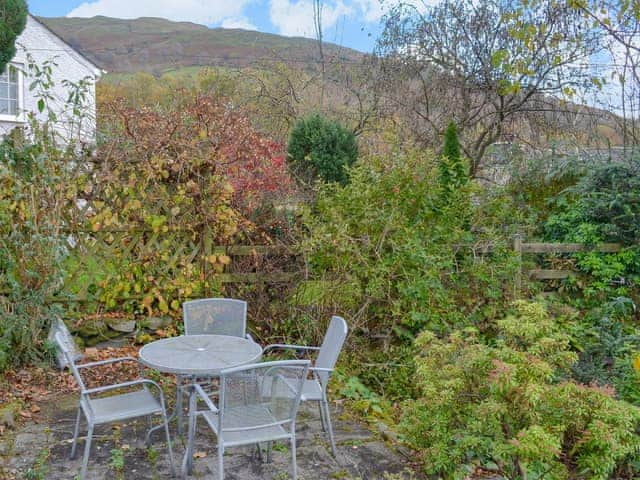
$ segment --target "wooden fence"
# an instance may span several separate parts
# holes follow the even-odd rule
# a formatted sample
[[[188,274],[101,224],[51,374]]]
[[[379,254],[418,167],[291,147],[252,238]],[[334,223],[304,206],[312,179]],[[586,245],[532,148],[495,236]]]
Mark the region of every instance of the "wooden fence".
[[[116,272],[120,263],[127,268],[138,265],[153,264],[155,275],[170,278],[181,269],[190,268],[200,277],[224,284],[239,284],[278,283],[291,281],[297,273],[286,269],[298,255],[292,248],[285,245],[231,246],[214,245],[211,233],[206,231],[202,235],[189,230],[173,230],[162,232],[141,229],[133,230],[116,230],[84,231],[69,233],[70,248],[74,262],[62,289],[67,302],[82,302],[93,299],[91,289],[100,278]],[[282,259],[276,268],[263,268],[269,257],[278,257]],[[228,257],[230,261],[216,264],[210,259]],[[134,293],[127,298],[137,298]]]
[[[622,245],[617,243],[605,243],[593,245],[588,245],[577,243],[544,243],[540,242],[524,243],[522,235],[516,235],[513,244],[514,250],[520,261],[520,267],[517,272],[515,281],[517,290],[520,291],[522,286],[523,270],[523,264],[522,259],[524,254],[562,254],[584,252],[592,251],[602,253],[616,253],[622,249]],[[538,280],[554,280],[565,279],[576,274],[576,271],[565,269],[531,269],[526,272],[532,278]]]
[[[201,235],[185,230],[175,230],[164,232],[156,232],[148,230],[124,230],[103,230],[96,232],[85,231],[69,233],[70,245],[76,263],[66,279],[59,301],[82,302],[94,299],[90,289],[96,278],[91,276],[93,270],[101,270],[115,258],[142,264],[156,254],[155,273],[170,278],[173,273],[188,264],[194,264],[202,278],[211,278],[222,284],[273,284],[289,282],[301,276],[295,260],[300,254],[287,245],[268,245],[246,246],[239,245],[221,246],[214,245],[211,233],[206,231]],[[536,268],[527,270],[523,268],[523,256],[531,254],[562,254],[592,251],[607,253],[616,253],[623,247],[619,244],[611,243],[595,245],[586,245],[575,243],[524,243],[522,235],[516,235],[513,244],[514,252],[520,260],[515,280],[515,287],[520,293],[524,275],[537,280],[559,280],[575,275],[575,271],[564,269],[546,269]],[[231,260],[228,265],[214,269],[209,260],[212,256],[226,256]],[[491,244],[482,246],[481,254],[490,254],[493,249]],[[165,252],[159,263],[157,258],[158,250]],[[277,258],[275,269],[268,258]],[[127,298],[136,298],[134,294]]]

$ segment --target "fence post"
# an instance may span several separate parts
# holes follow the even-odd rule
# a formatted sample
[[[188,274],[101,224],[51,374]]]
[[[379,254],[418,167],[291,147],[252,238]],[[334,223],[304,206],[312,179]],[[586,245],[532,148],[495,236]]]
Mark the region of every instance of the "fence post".
[[[523,235],[519,233],[514,235],[514,240],[513,247],[516,254],[518,264],[516,272],[515,281],[515,297],[518,298],[520,297],[522,289],[522,247]]]

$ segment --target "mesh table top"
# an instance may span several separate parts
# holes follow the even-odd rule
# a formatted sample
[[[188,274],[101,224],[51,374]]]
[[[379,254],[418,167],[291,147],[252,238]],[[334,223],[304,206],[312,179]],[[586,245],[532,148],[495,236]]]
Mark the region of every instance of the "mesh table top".
[[[149,367],[162,372],[186,375],[218,375],[220,371],[224,369],[256,362],[262,356],[262,348],[254,342],[245,338],[219,335],[188,335],[163,339],[147,344],[139,352],[139,358],[142,363]]]

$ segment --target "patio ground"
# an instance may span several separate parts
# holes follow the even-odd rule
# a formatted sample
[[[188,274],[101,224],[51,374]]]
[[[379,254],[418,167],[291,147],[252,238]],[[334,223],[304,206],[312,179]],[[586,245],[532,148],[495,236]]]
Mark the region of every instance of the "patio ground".
[[[297,426],[298,468],[300,480],[349,479],[353,480],[414,478],[409,472],[407,458],[364,425],[350,418],[338,409],[333,410],[334,427],[338,446],[337,458],[332,457],[326,438],[321,430],[318,412],[314,405],[301,407]],[[44,404],[36,422],[32,421],[13,430],[6,430],[0,438],[0,480],[22,479],[35,480],[73,480],[77,474],[84,442],[80,441],[78,458],[73,461],[68,459],[77,403],[77,394],[57,395]],[[152,480],[170,478],[166,446],[157,432],[154,437],[155,442],[149,450],[143,445],[148,421],[142,419],[131,423],[98,427],[94,437],[87,480]],[[290,477],[290,450],[286,444],[274,446],[272,463],[261,463],[255,448],[243,447],[230,448],[225,454],[225,480],[284,480]],[[196,442],[193,479],[217,479],[216,468],[215,439],[200,423]],[[174,455],[177,463],[181,463],[184,445],[180,438],[174,438]]]

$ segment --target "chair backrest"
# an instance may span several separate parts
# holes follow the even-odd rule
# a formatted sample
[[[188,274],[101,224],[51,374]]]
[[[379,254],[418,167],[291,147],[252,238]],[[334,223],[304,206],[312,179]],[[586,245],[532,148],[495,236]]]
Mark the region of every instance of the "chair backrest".
[[[247,303],[241,300],[222,298],[212,298],[189,301],[183,303],[183,315],[185,335],[209,334],[235,336],[238,337],[245,337],[246,331],[246,325]]]
[[[310,364],[309,360],[289,360],[259,363],[223,370],[220,377],[218,425],[221,431],[245,432],[250,443],[252,430],[278,425],[294,425],[304,383]]]
[[[54,337],[58,349],[64,358],[65,362],[65,366],[69,368],[73,375],[82,393],[86,390],[84,383],[75,363],[75,359],[69,347],[68,342],[62,332],[55,332]]]
[[[75,361],[80,360],[82,357],[80,350],[75,343],[71,334],[63,321],[59,317],[55,317],[52,322],[48,337],[49,341],[62,344],[68,352],[70,357]],[[56,354],[56,363],[60,369],[64,369],[68,365],[68,360],[66,356],[60,348],[58,348]],[[59,342],[56,337],[59,333]]]
[[[331,320],[321,346],[314,366],[320,368],[333,369],[337,361],[348,332],[346,321],[341,317],[337,316],[333,316]],[[317,374],[324,386],[328,381],[331,372],[318,371]]]

